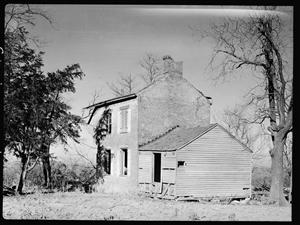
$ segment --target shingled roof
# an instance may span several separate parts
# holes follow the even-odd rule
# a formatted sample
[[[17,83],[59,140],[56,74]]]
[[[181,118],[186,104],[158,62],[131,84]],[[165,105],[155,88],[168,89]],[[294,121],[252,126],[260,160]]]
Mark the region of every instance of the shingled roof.
[[[217,126],[218,126],[226,132],[234,139],[242,145],[250,152],[252,152],[252,150],[248,148],[248,147],[235,137],[232,134],[219,124],[215,123],[216,124],[211,124],[205,127],[201,126],[194,127],[190,128],[179,127],[177,126],[169,130],[165,133],[159,137],[151,141],[141,145],[139,145],[139,150],[142,151],[174,151],[179,149],[185,146],[197,138],[201,137],[203,135],[211,130]]]
[[[143,151],[147,151],[147,150],[151,151],[155,150],[156,151],[173,151],[178,149],[182,147],[194,139],[200,136],[217,126],[217,124],[212,124],[206,127],[200,126],[190,128],[178,127],[177,127],[161,137],[149,143],[139,146],[139,150]]]

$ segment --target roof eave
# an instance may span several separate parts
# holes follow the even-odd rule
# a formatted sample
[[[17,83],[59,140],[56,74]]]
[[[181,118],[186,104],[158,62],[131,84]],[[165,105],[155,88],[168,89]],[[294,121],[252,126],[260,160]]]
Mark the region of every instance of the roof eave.
[[[251,153],[253,153],[253,151],[247,146],[233,135],[226,129],[222,126],[219,124],[217,125],[221,128],[226,132],[234,139],[238,142],[247,150]]]
[[[124,101],[130,100],[135,98],[138,96],[134,93],[132,94],[127,95],[114,98],[103,101],[86,107],[83,109],[88,109],[94,107],[101,107],[109,105],[118,103]]]
[[[87,123],[88,124],[90,124],[91,121],[93,116],[97,109],[111,105],[126,101],[131,100],[136,98],[138,96],[134,93],[128,95],[115,98],[100,102],[84,108],[84,109],[88,109],[94,107],[94,108],[90,117]]]
[[[170,152],[175,151],[178,149],[174,149],[160,150],[156,150],[158,149],[153,150],[147,149],[149,150],[143,149],[139,149],[139,151],[145,151],[158,152]]]

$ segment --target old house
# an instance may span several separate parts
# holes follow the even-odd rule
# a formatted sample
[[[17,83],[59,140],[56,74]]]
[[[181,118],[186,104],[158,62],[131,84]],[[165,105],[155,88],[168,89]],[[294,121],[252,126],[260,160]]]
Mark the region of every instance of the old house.
[[[103,142],[109,154],[106,172],[106,179],[113,178],[118,180],[117,184],[123,189],[138,189],[163,195],[204,197],[209,196],[233,196],[244,197],[250,195],[251,179],[251,151],[221,126],[217,124],[210,124],[210,110],[211,104],[210,97],[206,96],[183,77],[183,62],[176,62],[169,56],[165,56],[164,61],[164,70],[165,76],[160,80],[133,94],[111,99],[89,106],[93,111],[88,123],[95,126],[105,108],[111,109],[109,134]]]

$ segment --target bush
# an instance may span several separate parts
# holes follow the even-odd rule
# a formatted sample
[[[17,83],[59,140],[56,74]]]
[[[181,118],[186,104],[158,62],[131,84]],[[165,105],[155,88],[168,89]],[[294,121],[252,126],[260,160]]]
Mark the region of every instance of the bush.
[[[15,186],[17,186],[19,178],[19,176],[21,168],[20,162],[16,161],[6,161],[8,162],[4,162],[3,173],[3,185],[10,187]]]
[[[271,172],[270,168],[262,167],[254,167],[252,171],[252,181],[253,190],[256,191],[265,191],[263,190],[269,191],[271,183]]]
[[[84,186],[88,186],[95,183],[94,176],[95,170],[92,166],[81,163],[72,164],[68,165],[60,161],[55,160],[51,160],[52,188],[62,191],[67,190],[67,185],[71,185],[73,187],[69,190],[74,190],[78,188],[82,189]],[[3,185],[10,187],[17,186],[19,178],[20,170],[21,170],[19,161],[9,161],[5,162],[3,172]],[[33,188],[36,189],[42,188],[44,181],[43,170],[41,162],[35,166],[28,174],[25,182],[24,189],[28,190]],[[88,187],[84,188],[88,190]]]
[[[256,191],[269,191],[271,184],[271,169],[266,167],[254,167],[252,171],[252,182],[253,190]],[[290,177],[288,173],[288,172],[285,171],[284,174],[284,186],[285,188],[290,186]]]

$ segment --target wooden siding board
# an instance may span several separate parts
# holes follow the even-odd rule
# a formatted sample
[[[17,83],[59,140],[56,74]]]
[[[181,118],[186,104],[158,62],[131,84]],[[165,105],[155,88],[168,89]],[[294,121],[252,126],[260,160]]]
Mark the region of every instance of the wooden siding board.
[[[151,183],[152,181],[152,157],[153,157],[151,153],[146,152],[141,153],[140,151],[139,158],[139,178],[138,176],[139,183]]]
[[[166,183],[170,183],[174,184],[175,183],[176,173],[176,156],[171,153],[166,153],[162,154],[162,182]]]
[[[250,176],[252,167],[251,154],[250,152],[245,150],[245,147],[235,140],[223,130],[217,126],[216,127],[176,152],[177,157],[177,161],[185,161],[187,165],[177,168],[176,173],[176,193],[178,196],[182,195],[207,196],[230,196],[247,195],[250,190],[243,190],[243,188],[251,188]]]
[[[153,154],[154,152],[150,151],[152,152],[140,152],[139,157],[139,183],[153,183]],[[162,182],[167,183],[175,183],[176,171],[176,156],[171,153],[163,153],[161,159],[161,172]]]
[[[176,157],[169,157],[163,156],[162,159],[162,167],[165,168],[176,168]]]

